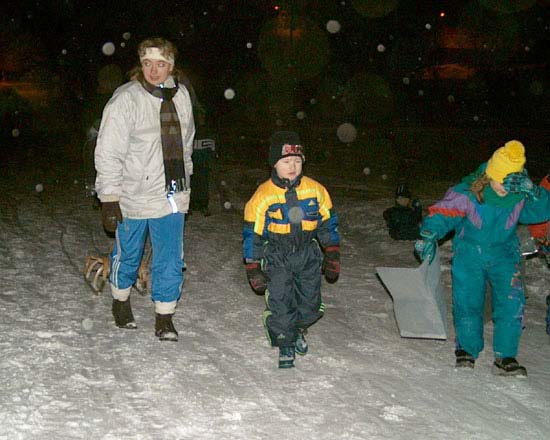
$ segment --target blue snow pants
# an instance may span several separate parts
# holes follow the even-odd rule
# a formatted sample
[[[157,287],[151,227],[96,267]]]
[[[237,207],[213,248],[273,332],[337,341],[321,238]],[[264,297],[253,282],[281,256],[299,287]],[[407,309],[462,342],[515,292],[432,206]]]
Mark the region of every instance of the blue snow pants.
[[[130,287],[136,282],[139,266],[142,258],[146,236],[149,231],[152,249],[151,286],[151,297],[152,301],[167,302],[177,301],[180,297],[183,280],[183,248],[184,226],[184,214],[179,212],[164,217],[152,219],[130,219],[126,218],[117,226],[115,246],[111,254],[111,270],[109,279],[112,284],[119,289],[124,289]]]
[[[280,244],[269,242],[264,250],[263,270],[269,278],[266,294],[266,309],[263,315],[263,319],[268,338],[272,346],[293,346],[297,338],[299,329],[305,329],[323,316],[324,308],[321,297],[321,271],[322,253],[316,241],[312,241],[296,247],[287,244]]]
[[[453,314],[456,337],[457,348],[461,348],[476,358],[484,348],[483,327],[483,312],[488,282],[491,287],[492,317],[494,326],[493,349],[495,358],[516,357],[523,324],[525,297],[521,279],[519,246],[512,244],[482,246],[460,240],[455,244],[452,264],[453,292]]]

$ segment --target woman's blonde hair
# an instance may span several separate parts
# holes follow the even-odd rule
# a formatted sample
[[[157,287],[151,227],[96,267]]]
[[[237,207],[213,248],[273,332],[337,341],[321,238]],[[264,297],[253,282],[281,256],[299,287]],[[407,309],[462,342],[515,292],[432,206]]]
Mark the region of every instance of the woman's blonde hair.
[[[470,187],[470,191],[474,194],[476,198],[479,203],[484,203],[483,192],[486,186],[490,184],[490,177],[484,173],[473,181]]]
[[[178,53],[176,46],[172,42],[161,37],[155,37],[153,38],[145,39],[139,44],[137,50],[139,58],[145,55],[147,48],[158,48],[163,56],[176,60]],[[141,66],[140,64],[131,69],[128,75],[131,80],[145,81]],[[174,66],[172,76],[175,78],[179,78],[181,72]]]

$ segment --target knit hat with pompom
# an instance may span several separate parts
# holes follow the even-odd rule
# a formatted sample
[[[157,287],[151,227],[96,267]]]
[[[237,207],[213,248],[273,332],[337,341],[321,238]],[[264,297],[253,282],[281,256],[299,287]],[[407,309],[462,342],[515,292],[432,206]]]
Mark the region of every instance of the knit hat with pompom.
[[[522,143],[516,140],[512,140],[505,143],[505,145],[496,150],[488,162],[485,172],[490,178],[500,183],[503,183],[505,177],[509,174],[523,171],[523,168],[526,161],[525,154],[525,149]]]

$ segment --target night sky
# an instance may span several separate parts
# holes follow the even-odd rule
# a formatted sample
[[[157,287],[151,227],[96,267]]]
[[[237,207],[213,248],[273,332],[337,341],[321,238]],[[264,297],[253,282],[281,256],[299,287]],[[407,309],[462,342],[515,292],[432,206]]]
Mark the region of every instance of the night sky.
[[[137,63],[136,46],[143,38],[160,35],[174,42],[180,51],[177,62],[190,78],[201,102],[213,111],[217,131],[234,138],[237,133],[261,139],[274,129],[283,126],[307,132],[321,128],[334,131],[343,123],[350,123],[360,131],[366,127],[382,127],[391,133],[392,125],[414,124],[426,127],[456,127],[467,130],[514,128],[545,130],[550,124],[550,80],[547,50],[550,40],[550,0],[406,1],[402,0],[286,1],[251,0],[153,1],[87,1],[65,0],[33,1],[4,1],[0,18],[0,68],[3,86],[1,99],[4,135],[13,127],[13,108],[6,104],[6,86],[21,82],[37,84],[39,88],[54,90],[45,98],[33,98],[44,106],[65,102],[63,111],[70,112],[73,131],[78,134],[97,115],[115,86],[125,81],[125,74]]]

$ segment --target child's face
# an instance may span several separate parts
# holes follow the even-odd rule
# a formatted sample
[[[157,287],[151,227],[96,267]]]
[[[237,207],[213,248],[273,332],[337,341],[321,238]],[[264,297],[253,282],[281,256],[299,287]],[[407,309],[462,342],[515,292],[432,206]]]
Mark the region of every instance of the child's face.
[[[410,204],[410,198],[401,196],[398,196],[396,199],[396,203],[401,206],[406,207],[408,207]]]
[[[507,195],[508,193],[504,187],[503,184],[491,179],[490,181],[490,185],[491,187],[495,192],[498,196],[503,197]]]
[[[279,178],[293,180],[301,174],[302,170],[302,158],[299,156],[288,156],[283,158],[282,158],[276,163],[274,167],[276,171]]]

